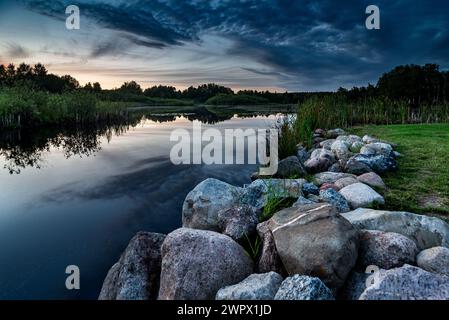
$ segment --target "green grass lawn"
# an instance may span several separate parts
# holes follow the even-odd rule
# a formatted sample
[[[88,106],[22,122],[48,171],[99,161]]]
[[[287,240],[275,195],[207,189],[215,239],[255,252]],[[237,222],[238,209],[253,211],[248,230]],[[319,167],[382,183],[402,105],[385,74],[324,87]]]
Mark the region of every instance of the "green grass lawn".
[[[369,134],[398,144],[397,150],[404,155],[399,161],[399,170],[395,173],[389,173],[383,177],[388,189],[384,194],[386,201],[385,209],[392,210],[401,210],[424,214],[433,215],[449,220],[449,124],[426,124],[422,125],[400,125],[355,127],[352,131],[359,135]]]

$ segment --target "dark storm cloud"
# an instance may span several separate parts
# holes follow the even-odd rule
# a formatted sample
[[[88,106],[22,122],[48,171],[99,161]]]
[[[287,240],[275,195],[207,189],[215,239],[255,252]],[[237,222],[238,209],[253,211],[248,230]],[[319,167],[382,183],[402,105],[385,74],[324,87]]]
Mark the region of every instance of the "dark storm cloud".
[[[292,1],[288,0],[205,1],[145,0],[107,2],[95,1],[81,1],[79,5],[84,16],[109,29],[130,35],[136,45],[154,48],[178,45],[188,42],[201,43],[201,35],[211,33],[233,40],[233,46],[227,51],[227,55],[248,57],[260,63],[264,67],[253,71],[277,76],[280,84],[289,89],[334,89],[341,85],[362,85],[376,80],[381,73],[399,64],[436,62],[446,69],[449,65],[449,2],[445,0],[394,0],[358,1],[352,0]],[[64,19],[64,8],[67,2],[61,1],[26,1],[30,8],[43,14]],[[381,30],[368,31],[365,27],[365,8],[371,4],[379,5],[381,12]],[[92,53],[104,55],[117,49],[115,45],[100,45]]]

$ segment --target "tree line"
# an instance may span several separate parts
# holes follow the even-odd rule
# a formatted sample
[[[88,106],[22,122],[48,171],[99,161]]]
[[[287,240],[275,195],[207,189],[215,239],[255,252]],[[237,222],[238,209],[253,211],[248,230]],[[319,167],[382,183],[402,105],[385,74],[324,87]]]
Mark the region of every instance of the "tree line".
[[[77,80],[69,75],[60,76],[49,73],[43,64],[39,63],[33,66],[23,63],[16,67],[14,64],[0,65],[0,87],[18,87],[23,86],[32,89],[46,91],[52,93],[61,93],[69,91],[83,91],[95,93],[101,93],[112,100],[143,100],[147,97],[151,98],[189,100],[199,103],[203,103],[216,96],[235,96],[256,97],[269,103],[284,104],[291,104],[302,103],[311,97],[333,94],[344,95],[349,102],[355,102],[372,98],[384,97],[394,100],[402,100],[412,107],[424,104],[438,104],[447,102],[449,98],[449,71],[440,71],[438,64],[427,64],[423,66],[415,65],[409,65],[399,66],[381,76],[376,85],[369,84],[365,87],[355,87],[351,89],[340,88],[336,93],[326,92],[286,92],[282,93],[265,91],[249,90],[242,90],[235,92],[230,88],[213,83],[200,85],[196,87],[191,86],[184,90],[179,90],[173,86],[159,85],[144,89],[135,81],[125,82],[121,87],[110,90],[103,90],[99,82],[89,83],[81,86]]]

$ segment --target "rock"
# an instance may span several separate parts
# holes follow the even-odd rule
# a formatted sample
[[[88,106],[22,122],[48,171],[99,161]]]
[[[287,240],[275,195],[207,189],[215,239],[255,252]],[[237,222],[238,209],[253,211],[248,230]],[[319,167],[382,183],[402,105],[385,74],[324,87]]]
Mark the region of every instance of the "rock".
[[[334,207],[328,204],[315,204],[296,208],[288,208],[276,213],[269,221],[268,225],[273,235],[278,253],[289,275],[299,274],[317,276],[330,288],[339,288],[344,282],[347,275],[355,265],[357,256],[358,244],[358,231],[346,220],[339,215]]]
[[[339,160],[339,161],[330,166],[327,171],[337,173],[344,172],[344,168],[345,164],[342,165],[341,160]]]
[[[251,259],[241,246],[227,236],[215,232],[182,228],[169,234],[162,245],[162,265],[159,296],[159,300],[213,300],[218,290],[224,286],[236,284],[252,274],[253,266]]]
[[[345,198],[339,193],[335,190],[331,188],[327,189],[320,192],[320,197],[321,197],[323,201],[327,202],[334,206],[337,210],[339,212],[348,212],[351,210],[349,205]]]
[[[321,128],[317,129],[314,131],[314,133],[319,135],[322,136],[326,135],[326,131],[323,129],[319,129]]]
[[[371,172],[374,171],[366,164],[358,161],[353,157],[346,162],[346,163],[345,167],[343,171],[349,174],[358,175]]]
[[[338,129],[329,130],[327,131],[326,136],[329,138],[334,139],[338,137],[339,136],[346,135],[346,133],[343,129],[337,128]]]
[[[182,217],[183,227],[216,231],[218,231],[218,211],[230,208],[238,205],[243,194],[243,189],[231,185],[215,179],[206,179],[194,188],[187,196],[184,202],[182,210]]]
[[[259,210],[263,209],[267,202],[269,196],[274,196],[278,198],[297,198],[303,195],[302,191],[304,184],[308,182],[303,179],[259,179],[244,188],[244,192],[240,199],[240,203],[247,204],[252,206]]]
[[[258,170],[257,172],[252,173],[250,177],[251,181],[254,181],[262,178],[259,174]]]
[[[273,300],[283,280],[282,276],[274,272],[270,272],[263,274],[253,274],[238,284],[226,287],[219,290],[216,296],[216,300]]]
[[[320,136],[317,136],[313,138],[313,143],[314,145],[318,145],[326,139]]]
[[[315,203],[319,203],[322,202],[320,197],[316,195],[312,194],[309,194],[307,197],[307,199]]]
[[[314,176],[314,180],[313,178],[315,184],[320,186],[324,184],[325,183],[333,184],[337,181],[343,178],[349,178],[347,177],[357,178],[354,175],[345,173],[324,172],[313,175]]]
[[[360,151],[364,145],[364,143],[360,141],[356,141],[358,142],[353,142],[349,148],[350,151],[356,154],[359,153],[360,153]]]
[[[333,184],[328,183],[324,183],[320,188],[320,192],[324,190],[331,189],[335,189],[333,190],[338,191],[338,188]]]
[[[307,173],[305,168],[304,166],[300,161],[298,157],[294,156],[291,156],[287,158],[278,162],[278,170],[275,176],[277,178],[290,178],[295,176],[295,178],[304,177]]]
[[[356,178],[352,177],[345,177],[347,178],[343,178],[336,181],[334,185],[336,186],[337,190],[338,191],[352,184],[358,183],[358,181]]]
[[[348,201],[352,208],[357,209],[355,208],[368,207],[377,204],[385,204],[384,198],[370,187],[364,184],[360,183],[355,183],[344,188],[340,190],[340,194]]]
[[[335,155],[337,158],[338,159],[343,159],[347,160],[350,156],[350,153],[347,145],[345,142],[336,140],[331,146],[331,150]]]
[[[296,155],[301,163],[302,164],[303,164],[308,160],[310,156],[306,149],[303,146],[299,145],[297,147],[297,151]]]
[[[319,195],[319,189],[315,184],[311,183],[305,183],[303,186],[302,190],[305,196],[306,196],[310,195],[308,194]]]
[[[380,140],[371,136],[367,135],[365,135],[362,139],[362,140],[365,144],[369,144],[379,142]]]
[[[357,143],[363,143],[361,138],[359,136],[355,135],[343,135],[336,138],[338,139],[336,140],[343,141],[347,144],[347,145],[349,148],[352,144]]]
[[[393,155],[397,160],[397,158],[401,158],[404,156],[402,154],[396,151],[393,151]]]
[[[230,237],[236,241],[240,242],[245,239],[246,236],[250,236],[255,234],[257,225],[259,222],[258,214],[255,208],[251,206],[247,205],[240,205],[232,208],[220,210],[218,214],[218,226],[222,233]]]
[[[353,157],[353,161],[356,161],[364,164],[371,168],[373,172],[379,173],[383,173],[397,170],[397,161],[393,157],[389,157],[382,155],[371,155],[369,156],[367,155],[360,154]]]
[[[418,253],[418,249],[414,241],[398,233],[385,232],[372,230],[362,230],[360,233],[360,244],[358,264],[359,268],[364,271],[368,266],[373,265],[383,269],[390,269],[402,266],[405,264],[414,264],[416,255]]]
[[[355,226],[360,229],[377,230],[387,232],[393,232],[401,234],[415,241],[419,249],[422,250],[438,246],[449,247],[449,225],[438,218],[426,216],[405,212],[399,212],[381,211],[369,209],[359,209],[342,215]]]
[[[392,155],[393,149],[391,145],[385,143],[379,142],[375,142],[377,143],[371,143],[366,145],[361,148],[360,153],[360,154],[367,155],[383,155],[387,157],[389,157]]]
[[[320,143],[320,147],[327,150],[331,150],[331,148],[332,144],[337,140],[335,139],[328,139]]]
[[[277,293],[276,292],[275,300],[300,300],[298,301],[307,300],[335,300],[329,288],[318,278],[306,276],[295,275],[290,277],[283,281]]]
[[[361,295],[366,289],[366,282],[370,274],[364,273],[359,273],[352,271],[348,277],[343,287],[339,293],[339,300],[359,300]]]
[[[435,247],[423,251],[418,254],[417,259],[417,265],[421,268],[429,272],[441,274],[449,276],[449,249],[445,247]]]
[[[335,156],[334,155],[331,151],[324,149],[317,149],[312,152],[310,159],[305,162],[305,166],[308,171],[312,173],[315,173],[325,171],[334,163],[336,162]]]
[[[278,254],[276,247],[274,238],[268,226],[268,221],[261,223],[257,226],[257,231],[259,236],[262,240],[262,247],[261,254],[257,262],[256,269],[257,273],[267,273],[272,271],[278,273],[282,275],[286,275],[285,268]]]
[[[369,173],[368,173],[361,175],[358,177],[357,178],[358,181],[367,185],[374,188],[382,189],[386,189],[386,185],[385,184],[380,176],[373,172]]]
[[[380,271],[373,284],[364,291],[360,297],[360,300],[449,300],[449,277],[428,272],[419,268],[408,265],[402,267],[385,271]]]
[[[293,207],[298,207],[306,205],[314,204],[315,202],[306,198],[302,197],[299,197],[297,201],[293,204]]]
[[[144,232],[140,232],[133,237],[129,244],[117,263],[111,268],[104,282],[99,296],[99,300],[156,300],[159,289],[159,279],[161,268],[161,247],[166,235]]]

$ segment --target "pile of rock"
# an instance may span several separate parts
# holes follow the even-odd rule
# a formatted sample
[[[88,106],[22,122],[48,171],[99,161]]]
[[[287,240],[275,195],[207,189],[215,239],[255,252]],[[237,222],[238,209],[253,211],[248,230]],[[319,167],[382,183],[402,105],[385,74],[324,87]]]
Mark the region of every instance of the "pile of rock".
[[[440,219],[403,212],[380,211],[368,208],[385,202],[378,192],[386,187],[378,173],[395,169],[397,153],[393,151],[394,145],[368,137],[361,138],[346,134],[341,130],[317,130],[314,139],[316,149],[309,152],[304,149],[298,149],[298,157],[281,162],[281,170],[274,179],[258,179],[242,189],[215,179],[206,179],[187,195],[182,211],[183,227],[166,236],[140,232],[132,241],[118,262],[109,270],[99,299],[168,299],[271,300],[394,299],[449,299],[449,225]],[[295,205],[275,213],[268,221],[261,221],[262,210],[273,195],[279,198],[296,199]],[[260,251],[256,256],[248,254],[244,248],[255,236],[261,239]],[[314,171],[313,182],[302,179],[285,179],[286,174],[304,176]],[[373,265],[376,269],[374,274],[368,273]]]

